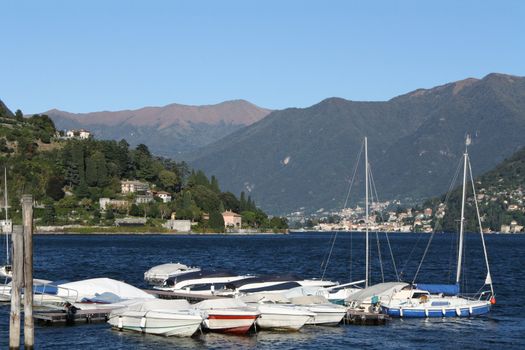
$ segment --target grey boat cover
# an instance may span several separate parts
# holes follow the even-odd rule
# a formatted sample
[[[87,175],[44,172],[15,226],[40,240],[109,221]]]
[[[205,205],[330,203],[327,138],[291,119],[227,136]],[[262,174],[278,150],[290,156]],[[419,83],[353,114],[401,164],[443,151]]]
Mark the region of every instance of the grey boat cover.
[[[345,301],[348,303],[356,302],[359,304],[367,302],[370,302],[373,296],[377,296],[381,298],[383,296],[389,296],[395,292],[400,290],[409,285],[408,283],[400,282],[387,282],[385,283],[380,283],[369,287],[354,293],[348,297]]]

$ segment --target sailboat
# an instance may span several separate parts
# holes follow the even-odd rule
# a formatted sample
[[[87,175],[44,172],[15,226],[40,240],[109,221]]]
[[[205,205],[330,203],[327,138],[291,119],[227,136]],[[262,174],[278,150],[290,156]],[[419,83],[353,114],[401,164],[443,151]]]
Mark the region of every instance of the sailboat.
[[[0,232],[4,233],[5,235],[6,260],[6,264],[0,267],[0,276],[5,277],[12,277],[12,267],[10,261],[10,238],[9,236],[12,231],[12,221],[8,217],[8,203],[7,180],[7,172],[5,167],[4,170],[4,200],[5,220],[0,220]]]
[[[404,318],[411,317],[417,318],[438,317],[467,317],[487,314],[490,310],[492,305],[496,303],[494,291],[483,233],[473,178],[468,153],[468,147],[472,141],[467,135],[463,157],[463,173],[462,196],[456,276],[455,284],[427,284],[417,283],[407,284],[396,290],[388,297],[380,299],[382,311],[392,317],[400,317]],[[460,294],[460,281],[462,269],[465,217],[465,207],[467,184],[467,169],[469,173],[478,220],[487,273],[484,284],[479,293],[472,297],[468,297]],[[488,285],[490,289],[486,290]]]
[[[370,164],[368,158],[368,141],[367,137],[364,137],[363,145],[364,149],[365,167],[365,236],[365,279],[320,289],[316,291],[315,295],[323,296],[331,302],[337,304],[351,305],[352,296],[360,292],[368,289],[370,285],[370,233],[370,215],[369,211],[370,203],[370,192],[373,187],[369,185],[373,184],[371,173]],[[360,288],[356,286],[364,284],[364,288]],[[357,160],[354,176],[359,162]],[[329,260],[332,252],[331,249],[328,258]],[[353,303],[352,307],[357,307],[357,305]],[[331,246],[335,243],[335,237]],[[395,262],[393,261],[394,270],[395,268]],[[359,159],[361,155],[360,151],[358,158]],[[327,263],[325,266],[325,273],[326,269]]]

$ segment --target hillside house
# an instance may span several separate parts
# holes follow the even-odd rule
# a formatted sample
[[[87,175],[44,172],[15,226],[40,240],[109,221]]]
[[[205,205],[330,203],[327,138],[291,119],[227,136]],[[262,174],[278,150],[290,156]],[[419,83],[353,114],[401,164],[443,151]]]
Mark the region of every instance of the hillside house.
[[[126,200],[119,200],[107,198],[100,198],[99,201],[99,205],[101,210],[104,211],[108,209],[108,208],[119,209],[126,209],[126,211],[129,207],[129,202]]]
[[[145,204],[150,203],[154,201],[153,195],[148,193],[149,194],[141,195],[136,195],[134,201],[135,204]]]
[[[83,129],[78,129],[80,130],[67,130],[66,133],[66,138],[69,139],[77,138],[78,139],[89,139],[91,136],[91,132],[87,130]]]
[[[144,192],[148,191],[149,187],[148,183],[135,180],[124,180],[122,181],[121,182],[121,191],[123,194],[128,193],[133,193]]]
[[[242,225],[242,218],[240,214],[235,213],[230,210],[229,210],[222,213],[223,218],[225,227],[228,228],[240,228]]]
[[[161,191],[157,191],[153,192],[154,196],[160,198],[164,203],[171,202],[172,198],[171,194],[169,192]]]

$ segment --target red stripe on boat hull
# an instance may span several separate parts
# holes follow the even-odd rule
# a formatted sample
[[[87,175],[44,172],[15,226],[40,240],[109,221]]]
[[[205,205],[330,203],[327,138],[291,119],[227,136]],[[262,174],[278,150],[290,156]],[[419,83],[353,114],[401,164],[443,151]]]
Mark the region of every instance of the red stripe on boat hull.
[[[236,319],[250,319],[254,320],[258,317],[255,315],[245,315],[241,316],[237,315],[209,315],[208,318],[211,319],[225,319],[229,320]]]

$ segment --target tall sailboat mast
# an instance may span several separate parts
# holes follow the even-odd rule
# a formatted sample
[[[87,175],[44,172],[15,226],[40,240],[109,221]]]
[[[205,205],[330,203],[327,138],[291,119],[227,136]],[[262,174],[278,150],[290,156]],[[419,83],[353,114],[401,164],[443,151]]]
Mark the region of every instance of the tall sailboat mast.
[[[365,229],[366,235],[365,234],[366,244],[365,255],[366,253],[365,261],[365,266],[366,270],[365,275],[365,288],[367,288],[369,283],[369,194],[368,192],[369,188],[368,184],[369,170],[367,141],[367,137],[364,138],[365,152]]]
[[[8,224],[8,202],[7,181],[7,176],[6,167],[4,167],[4,200],[5,220],[5,228]],[[8,265],[10,261],[9,253],[10,251],[9,244],[9,230],[7,229],[5,230],[6,238],[6,261]]]
[[[456,279],[456,283],[459,284],[461,275],[461,271],[463,254],[464,227],[465,215],[466,188],[466,183],[468,160],[468,147],[470,144],[471,140],[468,134],[465,142],[464,163],[463,181],[462,198],[461,210],[460,227],[459,241],[458,252],[458,257]]]

